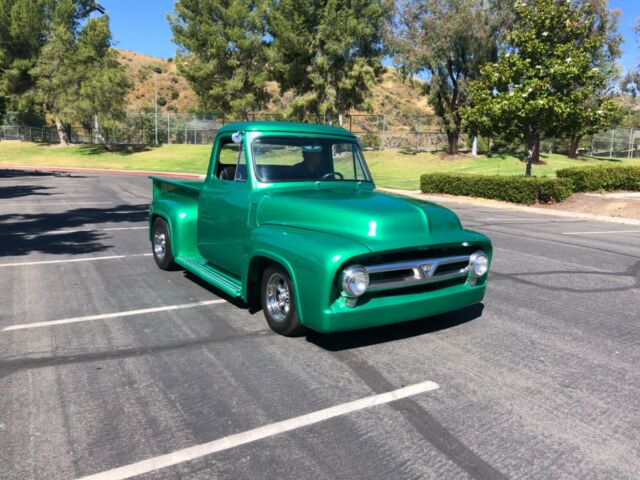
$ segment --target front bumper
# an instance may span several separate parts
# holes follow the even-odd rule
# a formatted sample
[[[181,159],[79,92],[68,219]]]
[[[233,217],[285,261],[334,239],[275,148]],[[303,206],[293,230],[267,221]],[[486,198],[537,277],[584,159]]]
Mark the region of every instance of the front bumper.
[[[395,295],[372,297],[365,299],[354,306],[347,306],[343,298],[336,300],[330,307],[322,313],[320,321],[310,327],[323,333],[361,329],[391,324],[423,318],[453,311],[481,302],[484,297],[486,285],[486,279],[477,285],[471,285],[467,283],[459,284],[427,292],[405,293]]]

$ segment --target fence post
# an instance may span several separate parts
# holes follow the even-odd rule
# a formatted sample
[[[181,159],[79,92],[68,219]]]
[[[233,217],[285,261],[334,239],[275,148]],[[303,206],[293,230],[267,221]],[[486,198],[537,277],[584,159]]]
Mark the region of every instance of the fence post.
[[[610,147],[609,158],[612,158],[613,150],[613,145],[615,133],[615,128],[613,128],[612,131],[610,143]]]
[[[628,158],[632,158],[633,139],[633,127],[631,127],[630,130],[629,139]]]
[[[167,144],[171,144],[170,129],[170,116],[167,112]]]

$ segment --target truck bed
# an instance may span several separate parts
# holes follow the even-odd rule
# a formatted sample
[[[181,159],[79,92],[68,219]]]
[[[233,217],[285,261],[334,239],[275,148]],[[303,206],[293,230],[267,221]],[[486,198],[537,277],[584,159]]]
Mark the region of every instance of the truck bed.
[[[204,185],[204,179],[196,179],[192,180],[188,179],[173,179],[165,177],[150,176],[154,183],[154,187],[159,188],[164,191],[174,191],[182,189],[199,195]],[[178,194],[183,192],[174,192]]]

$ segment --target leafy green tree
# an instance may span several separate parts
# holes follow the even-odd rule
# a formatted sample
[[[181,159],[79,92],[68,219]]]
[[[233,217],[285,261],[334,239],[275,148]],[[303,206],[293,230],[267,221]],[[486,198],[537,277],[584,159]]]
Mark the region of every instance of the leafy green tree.
[[[481,78],[470,82],[470,91],[473,98],[473,105],[462,110],[468,129],[488,135],[501,135],[514,140],[524,140],[527,149],[526,176],[531,176],[532,164],[539,161],[540,139],[545,134],[568,134],[570,122],[599,122],[607,116],[609,107],[608,100],[604,100],[599,109],[591,109],[592,115],[574,116],[572,112],[593,98],[594,93],[604,90],[608,80],[607,72],[593,66],[593,52],[598,50],[606,42],[606,35],[592,35],[593,11],[583,3],[578,4],[561,0],[531,0],[516,3],[514,28],[508,36],[506,51],[497,62],[487,64],[481,70]]]
[[[640,93],[640,65],[635,68],[627,72],[621,83],[622,90],[631,97],[633,103]],[[636,33],[636,41],[639,48],[640,46],[640,18],[637,18],[634,28],[634,32]]]
[[[381,63],[383,53],[381,33],[385,11],[381,0],[275,0],[268,13],[268,32],[272,37],[270,66],[273,79],[278,81],[281,93],[292,92],[293,98],[288,106],[288,114],[299,119],[327,117],[331,119],[358,106],[365,106],[367,97],[383,71]]]
[[[106,121],[114,121],[122,116],[125,96],[130,85],[123,68],[117,61],[115,52],[110,47],[111,38],[108,15],[97,18],[87,18],[91,11],[98,8],[95,2],[71,0],[57,0],[52,7],[48,38],[42,48],[36,65],[31,72],[36,78],[37,91],[41,98],[44,111],[55,123],[62,147],[69,144],[66,125],[74,121],[90,125],[95,116]]]
[[[37,79],[38,91],[42,97],[43,106],[46,113],[51,116],[56,126],[61,146],[67,146],[70,142],[65,125],[73,120],[74,110],[77,102],[80,85],[74,57],[75,38],[78,28],[78,19],[76,13],[76,6],[73,0],[59,0],[54,9],[51,24],[51,33],[41,52],[36,65],[33,71]]]
[[[0,0],[0,94],[7,110],[18,112],[22,120],[29,121],[43,120],[42,110],[36,90],[36,80],[31,72],[36,62],[46,37],[47,13],[46,2],[42,0]]]
[[[111,35],[108,15],[104,15],[87,20],[75,43],[75,52],[74,59],[76,67],[76,75],[80,82],[77,102],[74,108],[73,117],[85,125],[97,126],[106,132],[116,127],[117,123],[124,119],[125,113],[126,96],[132,85],[122,65],[118,60],[118,53],[111,46]],[[110,149],[109,139],[105,135],[99,134],[100,140]]]
[[[448,141],[448,153],[456,155],[462,126],[461,108],[470,103],[469,81],[479,78],[480,67],[487,62],[496,60],[499,40],[512,21],[512,10],[508,2],[477,0],[404,0],[396,4],[396,13],[392,15],[388,41],[394,62],[404,76],[426,73],[428,80],[423,86],[436,115],[441,118]]]
[[[180,72],[189,82],[199,98],[201,108],[222,112],[232,112],[247,119],[250,112],[264,106],[269,98],[266,88],[268,77],[265,15],[268,4],[266,0],[178,0],[175,5],[175,16],[168,16],[174,40],[179,47],[175,60]]]
[[[621,53],[620,46],[623,38],[617,30],[619,11],[612,11],[608,9],[607,0],[582,0],[579,4],[584,11],[583,18],[589,27],[586,31],[587,38],[594,40],[591,44],[594,49],[590,52],[591,58],[591,68],[600,70],[602,83],[588,85],[578,84],[574,88],[592,90],[584,102],[576,105],[568,112],[564,121],[565,126],[564,130],[569,139],[568,157],[577,158],[578,148],[582,138],[610,125],[611,121],[619,117],[619,104],[611,98],[611,93],[615,87],[619,77],[616,62]]]

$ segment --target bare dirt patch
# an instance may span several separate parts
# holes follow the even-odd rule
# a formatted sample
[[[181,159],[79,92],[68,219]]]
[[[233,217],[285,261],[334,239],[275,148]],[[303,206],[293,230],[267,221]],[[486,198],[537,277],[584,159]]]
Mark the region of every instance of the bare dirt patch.
[[[545,208],[549,209],[567,211],[627,218],[640,219],[640,197],[636,196],[629,196],[619,195],[624,192],[616,192],[616,194],[609,194],[577,193],[560,203],[548,205],[538,205],[538,208]]]

